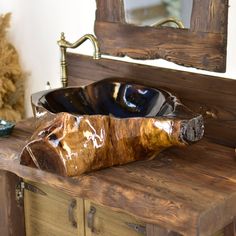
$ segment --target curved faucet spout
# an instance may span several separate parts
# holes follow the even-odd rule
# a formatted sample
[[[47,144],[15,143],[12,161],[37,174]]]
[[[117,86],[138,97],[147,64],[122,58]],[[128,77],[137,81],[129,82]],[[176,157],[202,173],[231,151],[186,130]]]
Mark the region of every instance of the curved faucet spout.
[[[73,49],[78,47],[82,44],[87,40],[90,40],[94,48],[94,59],[100,59],[101,56],[97,38],[93,35],[91,34],[87,34],[83,36],[75,42],[73,43],[68,42],[65,38],[65,36],[63,32],[61,34],[61,38],[58,42],[58,45],[61,47],[67,48],[71,48]]]
[[[98,42],[97,38],[93,35],[91,34],[87,34],[83,36],[75,42],[73,43],[68,42],[65,38],[65,36],[63,32],[62,31],[60,40],[57,42],[60,47],[61,51],[61,79],[63,87],[67,87],[68,83],[67,69],[66,56],[66,50],[67,48],[71,48],[73,49],[78,47],[82,44],[87,40],[90,40],[94,48],[93,60],[94,59],[100,59],[101,57],[100,48],[99,50]]]

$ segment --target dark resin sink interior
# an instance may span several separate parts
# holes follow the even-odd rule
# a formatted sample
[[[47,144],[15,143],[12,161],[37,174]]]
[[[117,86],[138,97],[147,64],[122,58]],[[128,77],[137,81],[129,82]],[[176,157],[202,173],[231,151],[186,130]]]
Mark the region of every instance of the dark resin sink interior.
[[[174,117],[179,116],[188,118],[191,113],[190,111],[186,112],[184,107],[177,107],[178,105],[177,98],[166,91],[160,89],[156,89],[139,85],[119,82],[98,82],[84,88],[82,87],[77,87],[65,88],[51,91],[43,95],[38,101],[40,105],[52,113],[67,112],[72,114],[87,115],[110,115],[121,118],[138,117]]]
[[[139,160],[149,160],[153,158],[164,149],[174,146],[178,146],[182,147],[197,141],[202,138],[204,131],[203,119],[201,115],[192,112],[178,100],[179,99],[167,91],[130,83],[111,80],[103,80],[84,87],[61,88],[56,90],[46,91],[32,95],[32,103],[37,121],[37,127],[31,139],[22,151],[21,158],[21,164],[45,170],[65,176],[78,176],[84,173],[116,165],[120,165]]]

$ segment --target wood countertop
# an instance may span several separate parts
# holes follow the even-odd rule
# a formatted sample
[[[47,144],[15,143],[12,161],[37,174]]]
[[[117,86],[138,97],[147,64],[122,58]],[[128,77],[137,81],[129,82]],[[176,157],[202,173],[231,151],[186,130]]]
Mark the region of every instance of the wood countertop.
[[[220,145],[212,143],[205,139],[198,143],[183,149],[170,149],[160,154],[155,160],[149,161],[142,161],[122,166],[109,168],[88,174],[75,178],[67,178],[59,176],[36,169],[30,168],[19,164],[19,154],[26,142],[33,132],[33,119],[29,119],[17,124],[11,136],[0,139],[0,169],[12,172],[25,179],[45,184],[60,190],[72,196],[80,197],[91,200],[99,204],[107,206],[117,211],[125,212],[135,216],[147,223],[151,223],[160,225],[168,229],[187,235],[209,235],[215,232],[231,222],[236,215],[236,162],[234,149]]]

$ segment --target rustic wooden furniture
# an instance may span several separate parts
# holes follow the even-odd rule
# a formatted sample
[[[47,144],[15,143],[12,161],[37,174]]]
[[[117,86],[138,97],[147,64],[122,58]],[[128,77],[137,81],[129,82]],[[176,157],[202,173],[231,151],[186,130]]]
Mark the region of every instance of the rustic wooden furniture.
[[[185,149],[171,149],[164,152],[156,159],[148,162],[137,162],[123,166],[110,168],[84,175],[78,178],[66,178],[28,167],[19,165],[19,154],[26,141],[32,134],[35,122],[31,119],[18,123],[11,136],[0,139],[0,229],[1,235],[25,235],[25,229],[29,235],[66,235],[83,235],[136,236],[141,235],[154,236],[171,235],[204,236],[217,235],[232,236],[236,235],[235,228],[236,204],[236,165],[234,148],[236,137],[235,109],[236,95],[236,81],[214,77],[164,69],[104,59],[95,62],[91,57],[68,54],[70,85],[83,85],[102,78],[108,78],[114,75],[140,81],[148,85],[168,88],[180,96],[184,103],[188,103],[191,108],[204,114],[206,121],[206,136],[202,141]],[[15,187],[17,183],[18,204],[22,207],[17,206],[15,199]],[[20,197],[24,191],[25,197]],[[25,208],[22,204],[24,198]]]
[[[226,68],[227,25],[228,13],[228,0],[194,0],[191,21],[190,29],[177,29],[162,27],[156,28],[147,26],[143,27],[127,24],[125,20],[125,13],[123,0],[97,0],[97,7],[95,27],[95,33],[101,47],[101,53],[116,56],[127,56],[138,59],[148,59],[161,58],[178,64],[202,69],[211,71],[224,72]]]
[[[24,191],[25,217],[27,235],[66,235],[83,235],[84,229],[90,235],[96,235],[98,231],[103,235],[144,235],[140,232],[146,232],[150,236],[156,236],[159,231],[163,231],[162,235],[211,235],[218,231],[230,231],[222,235],[233,236],[236,195],[234,149],[209,142],[207,139],[186,149],[173,149],[164,153],[155,160],[148,162],[139,162],[119,167],[107,169],[77,178],[65,178],[35,169],[19,165],[19,160],[17,156],[24,144],[25,139],[33,131],[29,127],[33,122],[28,120],[17,125],[11,137],[7,139],[1,139],[1,153],[5,153],[5,157],[1,154],[0,166],[2,175],[8,180],[5,170],[12,172],[30,182],[35,187],[47,194],[34,193],[29,189]],[[16,227],[25,226],[20,224],[24,216],[21,208],[17,208],[14,200],[14,184],[11,184],[11,192],[1,191],[1,211],[4,211],[1,217],[1,232],[5,232],[9,226],[13,226],[3,235],[24,235],[24,228],[12,234]],[[73,214],[78,225],[76,229],[69,220],[68,211],[74,198],[77,204]],[[96,210],[94,216],[93,231],[87,221],[91,212],[91,201]],[[5,211],[5,204],[9,201],[11,214]],[[6,226],[3,221],[11,221]],[[8,193],[13,196],[7,200]]]

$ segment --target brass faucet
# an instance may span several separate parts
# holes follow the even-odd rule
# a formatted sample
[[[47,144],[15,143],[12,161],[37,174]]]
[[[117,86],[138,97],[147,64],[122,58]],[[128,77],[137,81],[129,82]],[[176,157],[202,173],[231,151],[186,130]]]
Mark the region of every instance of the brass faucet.
[[[82,37],[75,42],[73,43],[66,41],[64,33],[62,31],[60,40],[57,42],[60,47],[61,53],[61,60],[60,58],[61,64],[61,80],[63,88],[68,86],[67,63],[66,62],[66,49],[69,48],[76,48],[82,44],[87,40],[89,40],[92,42],[94,49],[93,59],[100,59],[101,57],[100,50],[98,45],[98,41],[95,36],[91,34],[87,34]]]

